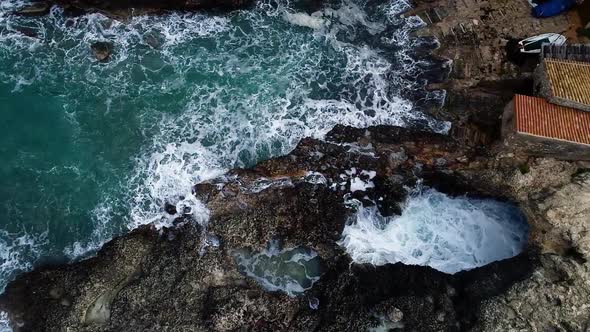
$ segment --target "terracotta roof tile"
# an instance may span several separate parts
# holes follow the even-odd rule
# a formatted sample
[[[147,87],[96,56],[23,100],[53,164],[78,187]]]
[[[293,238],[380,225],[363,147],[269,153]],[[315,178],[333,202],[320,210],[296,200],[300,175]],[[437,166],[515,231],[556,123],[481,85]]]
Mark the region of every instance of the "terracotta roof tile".
[[[585,144],[590,144],[590,112],[578,110],[549,103],[541,98],[519,95],[514,95],[514,109],[516,124],[516,131],[533,135],[563,140]]]
[[[555,97],[573,101],[585,105],[590,105],[590,63],[559,59],[552,59],[546,58],[544,61],[547,74],[551,89],[551,94]]]

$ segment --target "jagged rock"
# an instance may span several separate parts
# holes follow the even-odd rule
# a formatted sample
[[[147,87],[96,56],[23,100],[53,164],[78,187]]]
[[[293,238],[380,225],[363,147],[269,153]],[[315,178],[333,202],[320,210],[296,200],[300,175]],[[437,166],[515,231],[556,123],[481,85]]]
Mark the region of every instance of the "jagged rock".
[[[104,62],[108,61],[113,49],[113,44],[109,42],[96,42],[91,45],[91,49],[96,59],[100,62]]]
[[[538,331],[586,331],[590,325],[590,288],[587,283],[590,278],[590,263],[577,261],[570,258],[553,254],[546,254],[541,256],[541,263],[527,279],[515,284],[505,293],[495,298],[484,301],[480,314],[482,331],[513,331],[517,330]]]
[[[361,331],[378,326],[377,313],[392,321],[402,320],[405,329],[420,331],[460,330],[538,330],[585,330],[589,324],[590,299],[587,222],[590,218],[588,177],[580,164],[502,154],[484,146],[498,136],[498,116],[506,100],[529,85],[527,80],[504,81],[495,77],[487,83],[455,84],[448,95],[447,117],[464,122],[452,130],[455,138],[408,129],[384,126],[362,129],[338,126],[327,135],[329,143],[305,138],[290,155],[262,162],[253,169],[231,171],[239,180],[219,179],[197,185],[194,192],[212,212],[208,231],[218,234],[222,244],[200,251],[204,239],[203,228],[191,223],[178,222],[180,228],[157,231],[146,226],[109,242],[94,258],[73,264],[41,268],[17,277],[0,298],[0,309],[7,311],[16,331],[96,331],[111,330],[142,331],[151,330],[194,331],[260,330],[317,331]],[[384,215],[399,213],[399,204],[407,195],[404,188],[423,178],[424,183],[450,194],[469,194],[506,199],[519,204],[528,218],[531,228],[529,250],[516,257],[451,276],[425,267],[397,265],[373,266],[354,264],[336,243],[351,212],[342,204],[347,185],[333,189],[305,179],[313,171],[332,181],[352,168],[376,170],[375,187],[363,193],[371,199],[385,198],[378,207]],[[261,251],[274,238],[281,237],[286,248],[303,245],[316,251],[323,261],[325,273],[305,296],[292,298],[284,294],[265,291],[257,282],[239,273],[231,252],[245,247]],[[248,2],[238,1],[122,1],[58,1],[70,13],[100,12],[115,16],[131,15],[130,7],[140,7],[135,13],[154,13],[169,9],[203,9],[224,6],[233,8]],[[502,61],[483,61],[479,58],[496,56],[480,45],[481,38],[474,45],[481,53],[453,42],[460,50],[453,75],[473,79],[469,67],[480,77],[496,76],[486,69]],[[310,308],[311,299],[318,299],[321,306]],[[496,20],[505,20],[512,15],[496,15]]]
[[[105,245],[97,257],[79,263],[64,269],[45,268],[28,280],[18,280],[13,283],[14,288],[5,293],[19,294],[19,300],[13,303],[15,309],[13,319],[14,331],[48,331],[61,324],[66,327],[70,324],[65,313],[75,313],[76,317],[69,317],[77,325],[81,327],[88,323],[99,324],[108,324],[112,311],[112,302],[129,283],[140,275],[142,262],[149,254],[158,235],[152,234],[147,227],[133,231],[125,241],[113,241]],[[46,287],[39,288],[37,293],[29,293],[30,285],[47,282]],[[47,322],[36,321],[35,315],[43,316]]]
[[[169,203],[165,203],[164,208],[165,212],[171,215],[175,215],[177,213],[177,209],[175,205]]]
[[[22,8],[17,11],[16,12],[17,15],[28,16],[40,16],[45,15],[49,13],[51,7],[50,3],[46,2],[36,2],[32,4]]]
[[[195,223],[179,223],[179,228],[156,231],[147,226],[113,240],[93,258],[75,264],[45,268],[24,274],[8,285],[0,301],[0,309],[8,312],[13,325],[22,324],[22,330],[48,330],[91,331],[114,330],[139,331],[154,329],[223,331],[241,329],[308,331],[366,330],[380,324],[375,315],[381,315],[397,327],[422,331],[509,328],[564,326],[562,322],[553,323],[563,309],[573,328],[584,326],[583,310],[588,304],[588,264],[577,255],[537,254],[543,243],[531,238],[531,249],[517,257],[453,275],[444,274],[427,267],[396,265],[372,266],[353,264],[336,242],[351,213],[342,203],[347,190],[332,190],[326,185],[352,168],[374,170],[377,178],[398,180],[378,182],[364,193],[372,199],[389,192],[392,202],[404,200],[403,185],[412,185],[419,177],[445,191],[454,193],[459,189],[480,195],[509,198],[525,207],[546,206],[544,210],[529,209],[532,227],[550,222],[551,214],[536,213],[556,209],[560,198],[573,194],[577,187],[581,200],[587,193],[585,173],[576,172],[577,166],[548,160],[531,161],[529,174],[521,174],[517,166],[522,161],[484,162],[494,156],[481,155],[445,136],[408,129],[382,126],[361,130],[338,126],[329,135],[333,143],[304,139],[290,155],[262,162],[252,169],[232,171],[229,176],[196,185],[195,193],[212,212],[207,231],[216,234],[222,245],[210,246],[202,254],[200,245],[210,237]],[[285,294],[265,291],[255,280],[240,273],[232,252],[246,248],[260,252],[275,238],[281,238],[284,249],[303,245],[313,250],[322,258],[323,275],[304,296],[292,298]],[[406,156],[391,166],[390,153],[403,149]],[[364,154],[355,147],[371,145],[375,157]],[[321,173],[327,184],[310,180],[309,173]],[[555,228],[564,227],[554,236],[566,236],[567,223],[556,223]],[[455,162],[461,155],[480,162],[475,164]],[[578,201],[577,217],[586,218],[588,213]],[[437,163],[436,158],[445,158],[446,164]]]
[[[573,174],[570,182],[562,186],[554,188],[540,196],[530,208],[534,210],[534,214],[540,216],[551,225],[551,231],[557,234],[569,243],[570,251],[578,254],[585,260],[590,260],[590,225],[588,217],[588,211],[590,211],[590,172],[587,171],[579,174]]]
[[[519,203],[531,226],[529,238],[529,242],[543,252],[563,254],[574,251],[579,253],[587,259],[589,251],[586,219],[590,220],[589,203],[590,188],[589,177],[584,162],[574,162],[560,161],[548,158],[538,158],[530,160],[527,164],[527,172],[523,173],[520,166],[521,162],[517,156],[511,157],[504,157],[501,162],[488,168],[481,165],[459,171],[466,180],[490,195],[503,197]]]
[[[20,26],[18,26],[14,28],[16,30],[22,34],[28,37],[34,38],[38,38],[38,32],[36,29],[28,27]]]

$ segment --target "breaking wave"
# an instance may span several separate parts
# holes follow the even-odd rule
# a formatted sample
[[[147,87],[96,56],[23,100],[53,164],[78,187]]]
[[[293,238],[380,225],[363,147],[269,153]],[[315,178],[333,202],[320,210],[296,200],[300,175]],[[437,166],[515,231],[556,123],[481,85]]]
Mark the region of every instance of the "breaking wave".
[[[20,234],[11,233],[1,230],[0,235],[0,293],[4,290],[6,283],[5,281],[10,279],[15,273],[29,270],[42,253],[43,246],[47,244],[47,231],[37,235],[30,235],[26,233],[18,233]]]
[[[428,266],[446,273],[454,273],[486,265],[492,262],[509,258],[518,255],[525,247],[527,242],[528,226],[523,214],[513,205],[492,200],[485,200],[462,197],[450,197],[433,189],[414,191],[406,201],[400,216],[383,217],[375,207],[367,207],[357,204],[358,211],[352,221],[344,228],[340,245],[344,247],[355,262],[381,265],[400,262],[405,264]]]

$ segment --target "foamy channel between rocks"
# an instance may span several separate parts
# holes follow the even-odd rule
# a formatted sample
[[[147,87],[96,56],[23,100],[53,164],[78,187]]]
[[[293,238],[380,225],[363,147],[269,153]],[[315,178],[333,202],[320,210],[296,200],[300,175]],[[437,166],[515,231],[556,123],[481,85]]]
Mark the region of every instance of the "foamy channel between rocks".
[[[428,266],[445,273],[454,273],[483,266],[492,262],[513,257],[520,253],[527,245],[528,225],[525,217],[517,207],[510,204],[488,199],[477,199],[465,197],[452,197],[432,189],[414,190],[406,200],[400,216],[383,217],[375,207],[363,207],[360,203],[356,204],[357,212],[345,227],[340,245],[345,248],[355,262],[379,265],[399,262],[410,265]]]

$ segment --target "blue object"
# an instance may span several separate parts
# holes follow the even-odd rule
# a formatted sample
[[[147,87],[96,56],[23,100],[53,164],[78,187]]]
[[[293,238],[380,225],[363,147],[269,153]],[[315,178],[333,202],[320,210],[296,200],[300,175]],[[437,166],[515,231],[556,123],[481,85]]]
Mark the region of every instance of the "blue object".
[[[575,0],[550,0],[538,5],[532,9],[532,14],[534,17],[541,18],[554,16],[559,14],[571,8],[576,4]]]

